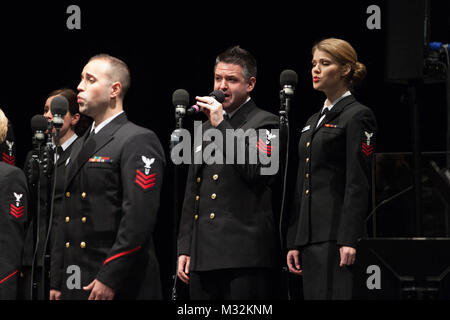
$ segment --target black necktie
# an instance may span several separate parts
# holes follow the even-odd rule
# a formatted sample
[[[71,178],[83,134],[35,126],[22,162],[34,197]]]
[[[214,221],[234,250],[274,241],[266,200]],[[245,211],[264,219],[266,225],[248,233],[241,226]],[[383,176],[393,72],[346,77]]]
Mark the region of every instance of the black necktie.
[[[224,119],[228,121],[230,118],[228,114],[226,112],[223,116]]]
[[[321,113],[320,116],[321,118],[322,116],[327,114],[330,110],[326,107],[324,108],[323,109]]]
[[[319,124],[323,121],[322,117],[325,115],[326,117],[326,115],[329,111],[329,110],[326,106],[321,112],[318,118],[317,117],[317,122],[314,128],[319,128]]]
[[[95,129],[94,129],[92,130],[91,130],[90,134],[89,134],[84,143],[85,144],[91,139],[95,136]]]

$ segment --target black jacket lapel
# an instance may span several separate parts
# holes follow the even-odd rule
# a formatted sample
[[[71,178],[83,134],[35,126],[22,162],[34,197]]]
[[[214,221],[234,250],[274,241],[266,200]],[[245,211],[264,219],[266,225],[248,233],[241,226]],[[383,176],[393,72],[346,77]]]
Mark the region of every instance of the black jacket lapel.
[[[321,125],[317,126],[317,122],[320,118],[320,113],[318,113],[317,118],[315,122],[315,126],[314,130],[313,135],[325,124],[331,121],[337,117],[344,109],[347,106],[352,103],[356,101],[353,95],[351,95],[346,97],[341,100],[328,112],[323,120],[320,124]]]
[[[238,110],[236,112],[233,116],[229,121],[233,128],[237,129],[242,127],[249,119],[249,114],[256,108],[256,104],[254,103],[252,99],[251,99],[246,103]]]
[[[86,132],[80,142],[81,142],[78,146],[79,152],[77,153],[74,152],[74,158],[70,161],[68,170],[67,179],[67,185],[69,185],[74,177],[77,173],[88,161],[95,153],[112,140],[115,132],[123,125],[128,122],[126,115],[123,113],[116,118],[104,127],[100,132],[96,134],[92,137],[85,143],[84,143],[89,135],[89,132]]]
[[[76,140],[72,142],[66,150],[65,149],[58,159],[57,163],[57,167],[60,167],[61,165],[65,165],[65,163],[69,157],[71,153],[71,152]]]

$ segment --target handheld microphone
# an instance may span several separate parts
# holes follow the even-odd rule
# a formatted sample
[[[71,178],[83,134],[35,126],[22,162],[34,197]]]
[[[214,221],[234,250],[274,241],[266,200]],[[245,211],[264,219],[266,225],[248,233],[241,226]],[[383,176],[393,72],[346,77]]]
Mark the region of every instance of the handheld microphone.
[[[64,122],[64,117],[67,113],[69,104],[67,99],[63,96],[58,95],[54,97],[52,101],[50,106],[52,114],[53,114],[53,121],[54,127],[58,129],[62,127]]]
[[[213,90],[208,96],[214,97],[219,103],[223,103],[225,99],[225,95],[224,95],[223,91],[219,90]],[[201,111],[201,109],[199,106],[195,105],[192,105],[186,112],[186,114],[189,115],[197,113]]]
[[[45,139],[45,132],[47,129],[48,122],[46,118],[42,115],[37,115],[33,116],[31,120],[31,128],[34,135],[34,139],[38,142],[43,142]]]
[[[215,90],[208,95],[211,96],[215,98],[219,103],[223,103],[225,99],[225,95],[224,95],[223,91],[219,90]]]

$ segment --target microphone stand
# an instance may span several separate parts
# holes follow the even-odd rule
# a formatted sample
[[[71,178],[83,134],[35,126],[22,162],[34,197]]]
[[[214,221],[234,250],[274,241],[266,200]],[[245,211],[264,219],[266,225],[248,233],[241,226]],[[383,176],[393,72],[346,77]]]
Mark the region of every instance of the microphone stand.
[[[38,273],[39,265],[38,261],[41,261],[39,257],[40,251],[39,253],[40,244],[42,240],[40,236],[42,227],[41,224],[41,210],[40,206],[41,196],[41,171],[39,171],[37,191],[37,205],[38,203],[37,215],[34,227],[37,233],[36,240],[36,244],[34,250],[32,266],[32,300],[44,299],[47,295],[44,287],[45,283],[44,273],[45,267],[44,261],[42,261],[42,270],[40,279],[38,281]],[[53,123],[49,122],[47,128],[48,132],[46,144],[41,152],[40,156],[42,168],[42,172],[46,180],[45,199],[47,203],[45,217],[45,225],[48,225],[49,217],[51,214],[52,207],[51,180],[54,163],[54,158],[52,137]],[[43,254],[45,253],[47,240],[46,238],[43,248]],[[58,135],[59,133],[59,129],[57,129]]]
[[[50,267],[51,257],[48,244],[50,239],[51,231],[53,222],[54,208],[54,201],[56,188],[57,176],[57,168],[56,164],[58,155],[58,149],[60,137],[60,129],[62,124],[54,125],[55,129],[54,141],[55,149],[55,153],[49,151],[49,165],[47,175],[49,182],[49,187],[51,187],[51,191],[48,204],[49,203],[50,205],[47,210],[49,213],[46,220],[47,232],[43,248],[42,263],[42,274],[41,279],[42,285],[41,289],[42,296],[44,300],[49,300],[50,280]],[[47,143],[47,146],[50,150],[52,148],[53,144]],[[51,141],[51,134],[50,139]]]
[[[281,154],[285,154],[285,158],[284,167],[281,162],[282,174],[282,194],[280,214],[279,225],[279,232],[281,251],[283,253],[284,244],[283,237],[283,219],[285,208],[285,204],[286,186],[288,165],[289,151],[289,121],[288,114],[290,109],[293,92],[292,87],[287,90],[283,89],[280,92],[280,105],[279,118],[280,140],[280,148]],[[285,282],[287,288],[288,300],[291,300],[289,280],[289,274],[288,270],[285,265],[282,269],[282,274],[284,274]]]
[[[173,214],[174,224],[175,228],[173,228],[173,243],[175,255],[175,272],[173,276],[173,285],[171,295],[171,300],[177,300],[178,296],[177,291],[177,278],[178,262],[177,249],[178,224],[179,202],[179,186],[178,182],[179,178],[179,169],[178,165],[174,164],[174,168],[173,181],[174,185],[173,190],[173,195],[174,199],[173,204]],[[186,108],[177,106],[175,114],[176,122],[175,130],[172,132],[170,140],[170,152],[180,142],[181,130],[183,127],[183,122],[186,110]]]
[[[29,160],[28,167],[28,180],[31,190],[36,190],[31,194],[35,195],[34,201],[36,206],[36,210],[32,217],[33,225],[32,233],[33,235],[33,258],[31,268],[31,281],[30,300],[36,300],[37,296],[37,292],[38,286],[36,270],[36,256],[40,239],[39,234],[40,212],[40,190],[41,186],[40,182],[41,166],[42,152],[41,145],[41,141],[35,137],[33,137],[33,149],[31,158]]]

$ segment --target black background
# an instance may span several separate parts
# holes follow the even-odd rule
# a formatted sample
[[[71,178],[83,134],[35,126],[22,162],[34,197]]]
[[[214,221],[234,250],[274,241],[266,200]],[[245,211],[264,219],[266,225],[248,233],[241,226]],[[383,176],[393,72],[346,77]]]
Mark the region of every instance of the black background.
[[[128,118],[137,124],[151,129],[157,134],[166,150],[168,163],[161,203],[161,210],[156,235],[166,297],[170,283],[170,275],[173,271],[174,189],[169,151],[170,134],[175,125],[174,110],[171,100],[173,91],[180,88],[186,89],[192,97],[209,93],[213,85],[213,68],[216,55],[230,46],[238,44],[252,53],[258,61],[258,74],[256,87],[252,95],[258,106],[277,114],[279,109],[279,74],[285,69],[294,69],[299,76],[295,99],[290,115],[292,168],[291,173],[295,175],[296,159],[295,148],[305,121],[323,105],[324,95],[312,89],[310,72],[311,48],[315,41],[329,37],[343,38],[352,44],[368,70],[368,76],[356,95],[357,99],[373,109],[378,121],[378,139],[377,152],[399,152],[412,151],[411,139],[410,110],[400,100],[404,87],[385,82],[386,1],[322,1],[298,2],[278,1],[195,3],[191,1],[177,2],[92,2],[25,3],[13,2],[0,11],[1,52],[0,105],[13,124],[17,143],[17,165],[22,166],[27,151],[31,149],[30,119],[34,114],[42,113],[47,93],[63,86],[76,89],[82,68],[92,55],[104,52],[122,59],[128,64],[132,77],[131,86],[124,103]],[[445,151],[446,117],[444,83],[424,86],[420,96],[421,150],[426,151]],[[448,43],[450,26],[448,1],[433,0],[431,10],[431,40]],[[366,27],[367,7],[373,4],[380,6],[382,19],[381,30],[370,30]],[[65,23],[69,16],[65,11],[72,3],[81,7],[81,30],[68,30]],[[182,174],[179,181],[181,193],[184,187],[185,178]],[[186,128],[192,129],[192,118],[186,122]],[[200,114],[194,120],[205,120]]]

